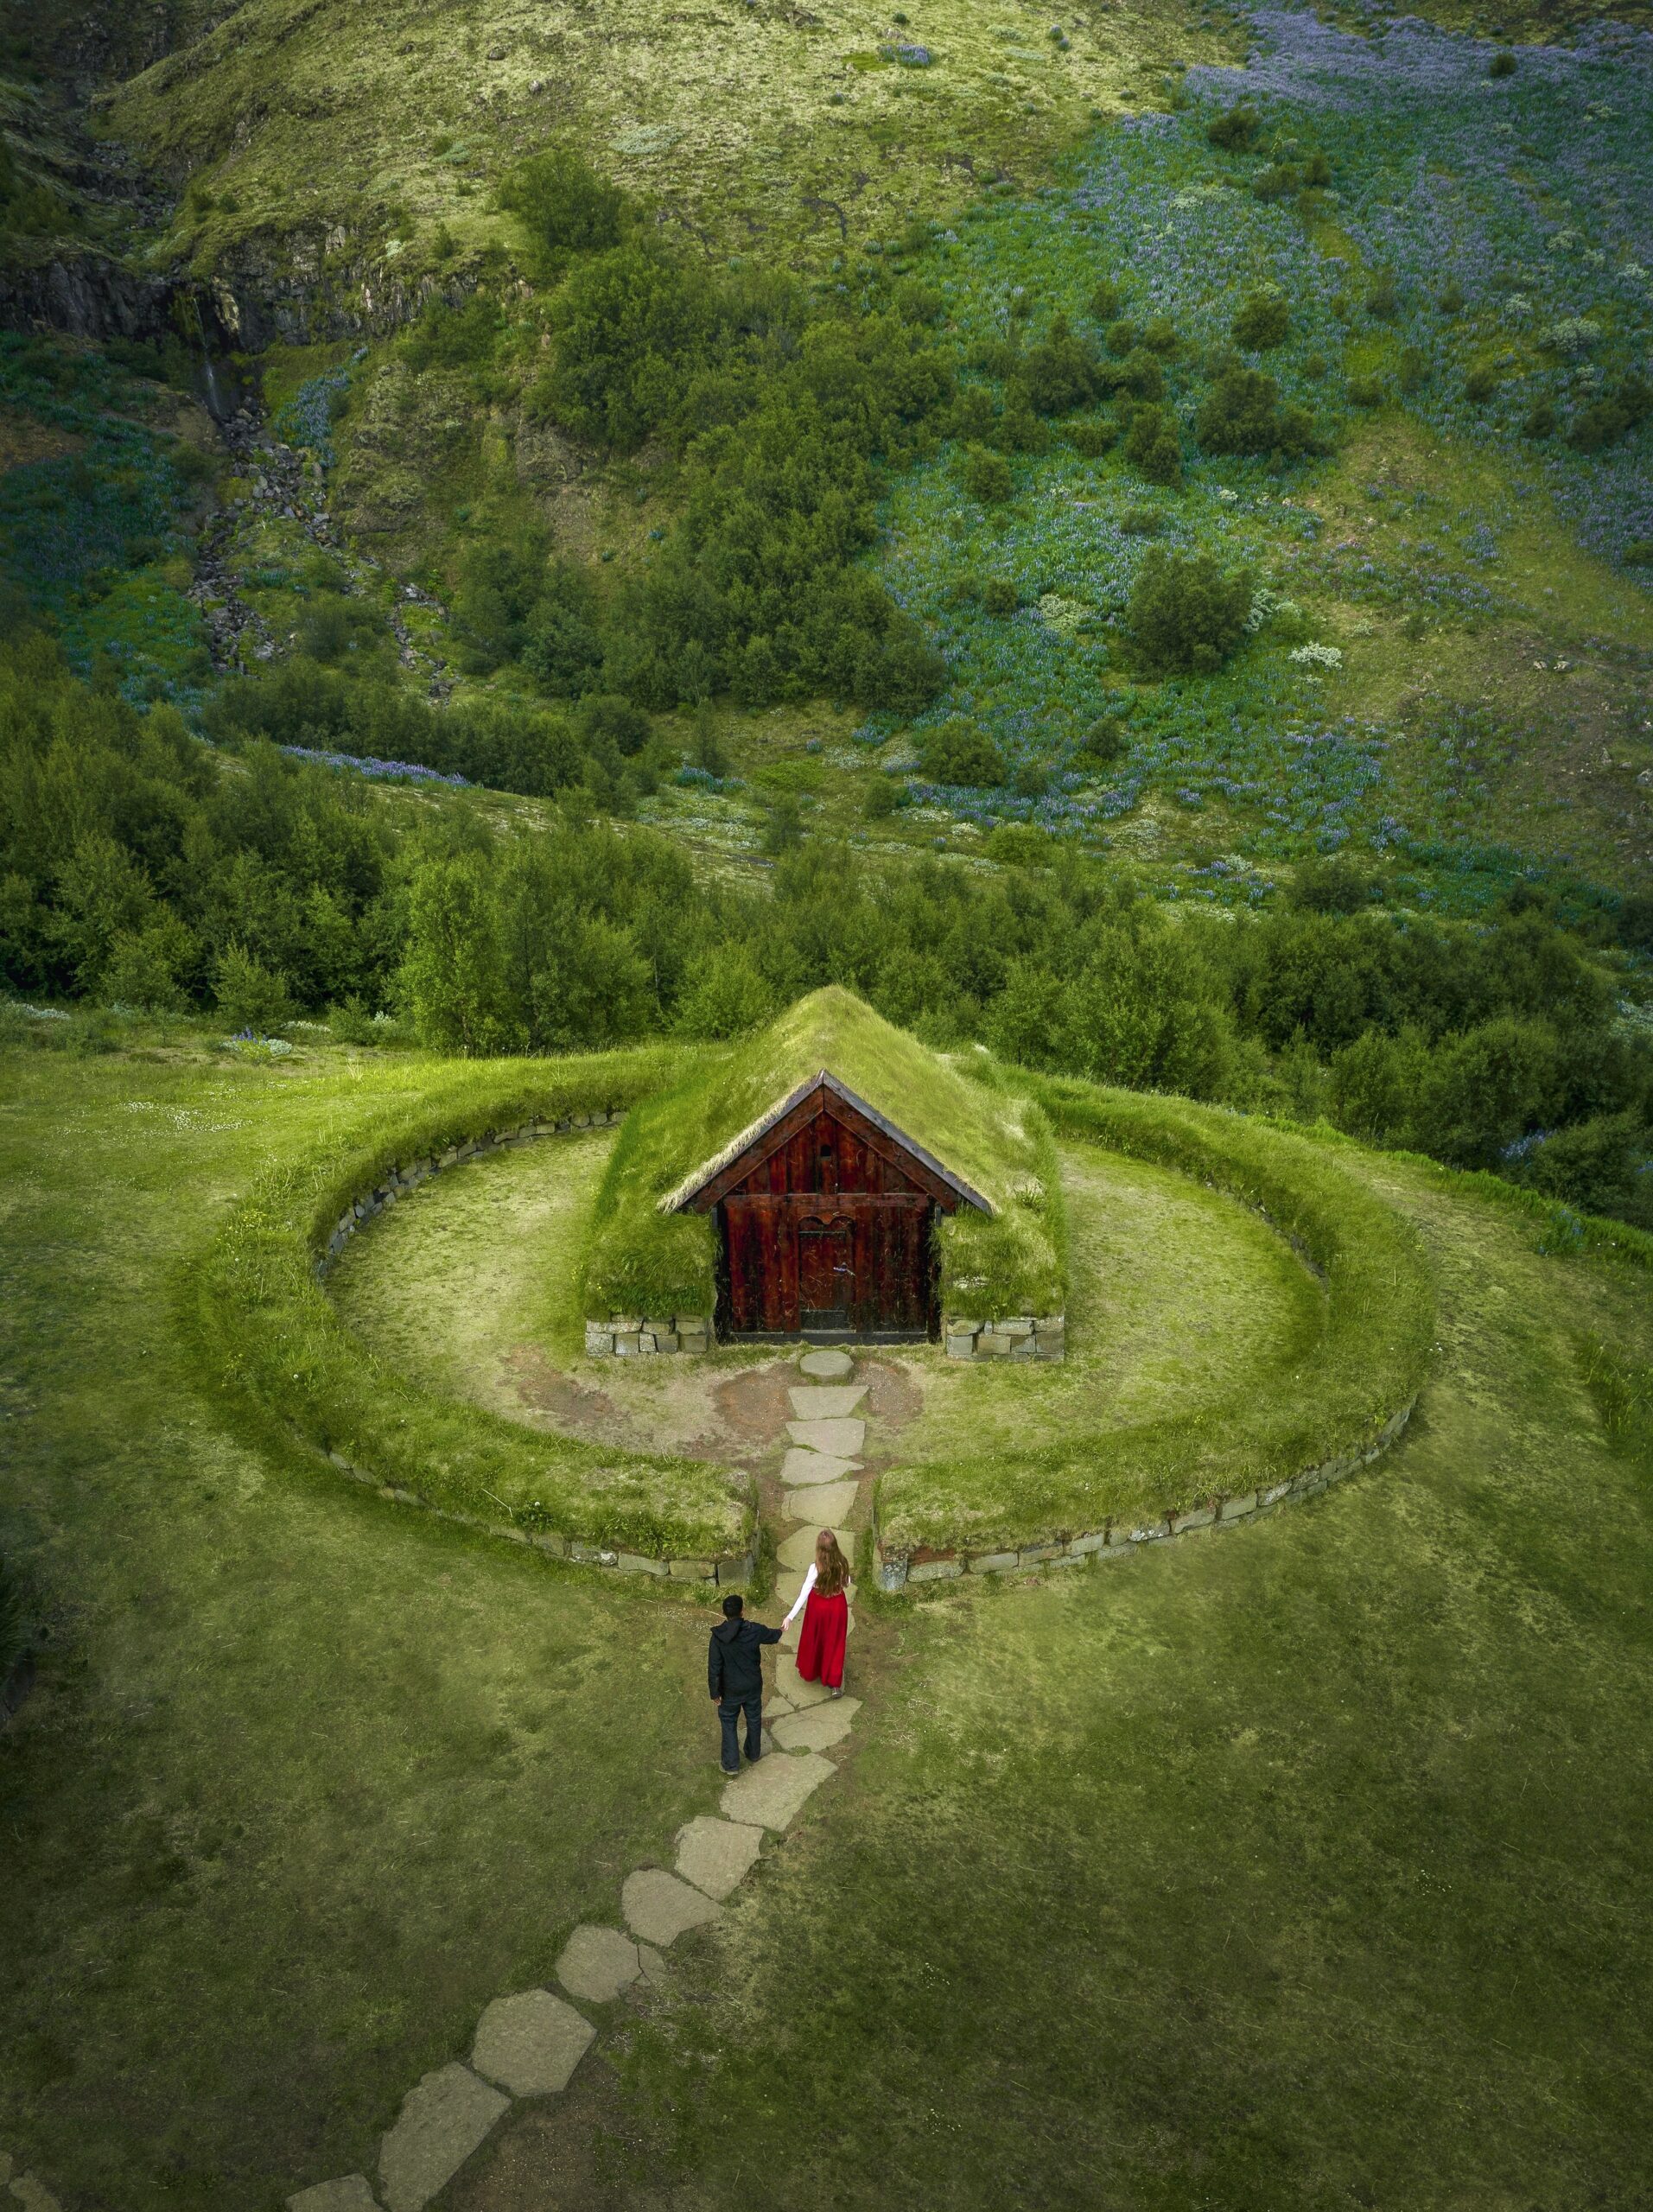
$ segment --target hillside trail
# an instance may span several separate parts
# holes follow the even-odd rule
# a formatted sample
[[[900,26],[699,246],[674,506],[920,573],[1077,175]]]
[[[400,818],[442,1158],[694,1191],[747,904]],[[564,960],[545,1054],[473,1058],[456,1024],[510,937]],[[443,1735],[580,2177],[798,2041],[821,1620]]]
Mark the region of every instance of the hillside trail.
[[[566,1939],[545,1985],[502,1993],[483,2010],[469,2052],[429,2071],[410,2088],[379,2147],[373,2177],[359,2172],[304,2187],[285,2199],[290,2212],[423,2212],[493,2137],[491,2153],[446,2201],[486,2212],[578,2199],[589,2185],[591,2141],[605,2094],[583,2061],[605,2032],[624,2031],[627,2010],[604,2017],[604,2011],[669,1979],[665,1952],[690,1929],[713,1923],[760,1856],[766,1836],[783,1837],[836,1766],[825,1754],[849,1741],[864,1702],[853,1690],[853,1656],[842,1695],[799,1675],[796,1662],[801,1618],[774,1649],[766,1683],[763,1756],[723,1784],[717,1814],[694,1816],[677,1832],[673,1866],[642,1864],[622,1881],[615,1923],[581,1923]],[[776,1603],[789,1607],[799,1592],[822,1526],[841,1531],[864,1526],[874,1476],[866,1452],[874,1367],[836,1349],[804,1351],[787,1369],[786,1414],[769,1447],[780,1450],[779,1473],[762,1484],[779,1530]],[[708,1757],[718,1758],[716,1726],[708,1725]],[[577,2191],[564,2200],[558,2171]]]

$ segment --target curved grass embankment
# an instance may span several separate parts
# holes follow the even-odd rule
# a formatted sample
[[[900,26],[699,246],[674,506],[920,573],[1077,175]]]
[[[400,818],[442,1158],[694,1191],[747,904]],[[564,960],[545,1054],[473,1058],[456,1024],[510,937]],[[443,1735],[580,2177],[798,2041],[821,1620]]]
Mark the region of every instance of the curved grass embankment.
[[[1169,1097],[1110,1090],[1072,1080],[1046,1080],[1033,1088],[1061,1137],[1089,1141],[1209,1183],[1262,1213],[1320,1278],[1326,1292],[1322,1327],[1312,1350],[1291,1340],[1271,1370],[1252,1370],[1232,1395],[1122,1427],[1079,1426],[1052,1441],[900,1465],[881,1477],[876,1498],[880,1541],[885,1554],[1009,1550],[1134,1522],[1162,1532],[1168,1517],[1296,1478],[1312,1467],[1371,1451],[1387,1425],[1416,1397],[1434,1343],[1434,1293],[1427,1262],[1414,1230],[1311,1141],[1259,1122]]]
[[[753,1510],[727,1475],[701,1461],[616,1450],[555,1433],[538,1433],[429,1389],[372,1356],[346,1329],[317,1274],[317,1258],[341,1212],[399,1166],[524,1123],[588,1111],[626,1109],[673,1078],[681,1054],[654,1049],[545,1062],[464,1065],[422,1100],[385,1109],[339,1148],[268,1171],[234,1211],[190,1282],[202,1343],[226,1384],[265,1420],[321,1452],[423,1503],[575,1558],[610,1551],[644,1559],[739,1560],[750,1548]]]

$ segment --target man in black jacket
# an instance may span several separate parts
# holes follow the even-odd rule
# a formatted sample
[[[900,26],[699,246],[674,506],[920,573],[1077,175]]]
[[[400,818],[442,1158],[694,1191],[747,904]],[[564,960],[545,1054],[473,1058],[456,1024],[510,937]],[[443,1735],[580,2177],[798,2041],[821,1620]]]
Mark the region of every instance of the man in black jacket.
[[[709,1649],[709,1687],[722,1723],[722,1763],[724,1772],[733,1775],[741,1771],[737,1724],[742,1710],[746,1717],[746,1756],[754,1763],[761,1755],[762,1647],[779,1641],[782,1630],[745,1620],[742,1597],[733,1592],[723,1600],[723,1621],[711,1631]]]

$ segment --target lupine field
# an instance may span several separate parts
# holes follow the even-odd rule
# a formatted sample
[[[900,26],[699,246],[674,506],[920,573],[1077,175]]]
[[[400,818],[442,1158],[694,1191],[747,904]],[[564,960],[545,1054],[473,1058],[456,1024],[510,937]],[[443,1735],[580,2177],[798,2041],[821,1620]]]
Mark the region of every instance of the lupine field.
[[[1598,442],[1586,412],[1647,365],[1653,319],[1653,196],[1648,173],[1653,38],[1606,26],[1567,47],[1522,48],[1502,65],[1497,46],[1401,20],[1357,36],[1300,10],[1257,10],[1249,68],[1190,70],[1174,111],[1124,118],[1068,161],[1059,182],[1027,196],[1001,187],[901,264],[940,289],[966,365],[1013,335],[1036,341],[1055,314],[1100,340],[1090,306],[1099,279],[1116,285],[1121,316],[1172,326],[1162,373],[1182,429],[1183,484],[1161,488],[1118,456],[1086,459],[1057,430],[1046,452],[1016,459],[1011,502],[984,505],[965,495],[954,447],[893,487],[883,574],[946,651],[954,683],[909,732],[912,740],[959,715],[991,734],[1023,790],[922,794],[983,825],[1019,817],[1085,836],[1131,817],[1148,793],[1190,813],[1220,810],[1234,844],[1191,888],[1249,887],[1249,862],[1347,848],[1416,860],[1453,902],[1481,903],[1520,860],[1485,838],[1486,777],[1514,742],[1496,709],[1453,708],[1406,730],[1368,709],[1363,671],[1379,650],[1418,655],[1430,632],[1473,634],[1525,613],[1499,558],[1512,531],[1572,536],[1633,588],[1653,577],[1653,439],[1646,421]],[[1254,636],[1220,674],[1135,686],[1121,668],[1123,610],[1146,550],[1210,550],[1255,578]],[[1294,462],[1202,454],[1192,433],[1210,361],[1247,296],[1273,287],[1289,306],[1285,342],[1245,358],[1310,413],[1328,453]],[[1368,441],[1388,435],[1434,459],[1409,482],[1382,471],[1349,491],[1385,531],[1380,547],[1329,525],[1317,496]],[[1088,728],[1111,712],[1129,741],[1104,779],[1077,757]],[[1207,127],[1242,101],[1258,118],[1249,149],[1214,146]],[[918,760],[886,715],[858,733],[894,766]],[[1321,154],[1331,184],[1261,198],[1283,168],[1299,173]],[[985,614],[979,588],[992,578],[1014,588],[1015,612]],[[1563,844],[1546,855],[1558,879],[1574,859]]]

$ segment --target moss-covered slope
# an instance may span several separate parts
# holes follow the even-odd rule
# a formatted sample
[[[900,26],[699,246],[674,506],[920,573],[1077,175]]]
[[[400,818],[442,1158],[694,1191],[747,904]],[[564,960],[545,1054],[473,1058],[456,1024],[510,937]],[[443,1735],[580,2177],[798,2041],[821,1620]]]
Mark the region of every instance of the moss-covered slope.
[[[1047,1127],[1038,1108],[988,1088],[887,1022],[849,991],[831,986],[804,998],[766,1029],[703,1065],[683,1084],[637,1108],[627,1122],[597,1198],[585,1268],[588,1313],[710,1312],[715,1300],[714,1235],[709,1216],[661,1211],[661,1200],[800,1084],[824,1069],[982,1195],[992,1214],[965,1206],[941,1225],[943,1300],[984,1314],[1061,1311],[1064,1297],[1060,1200]]]

